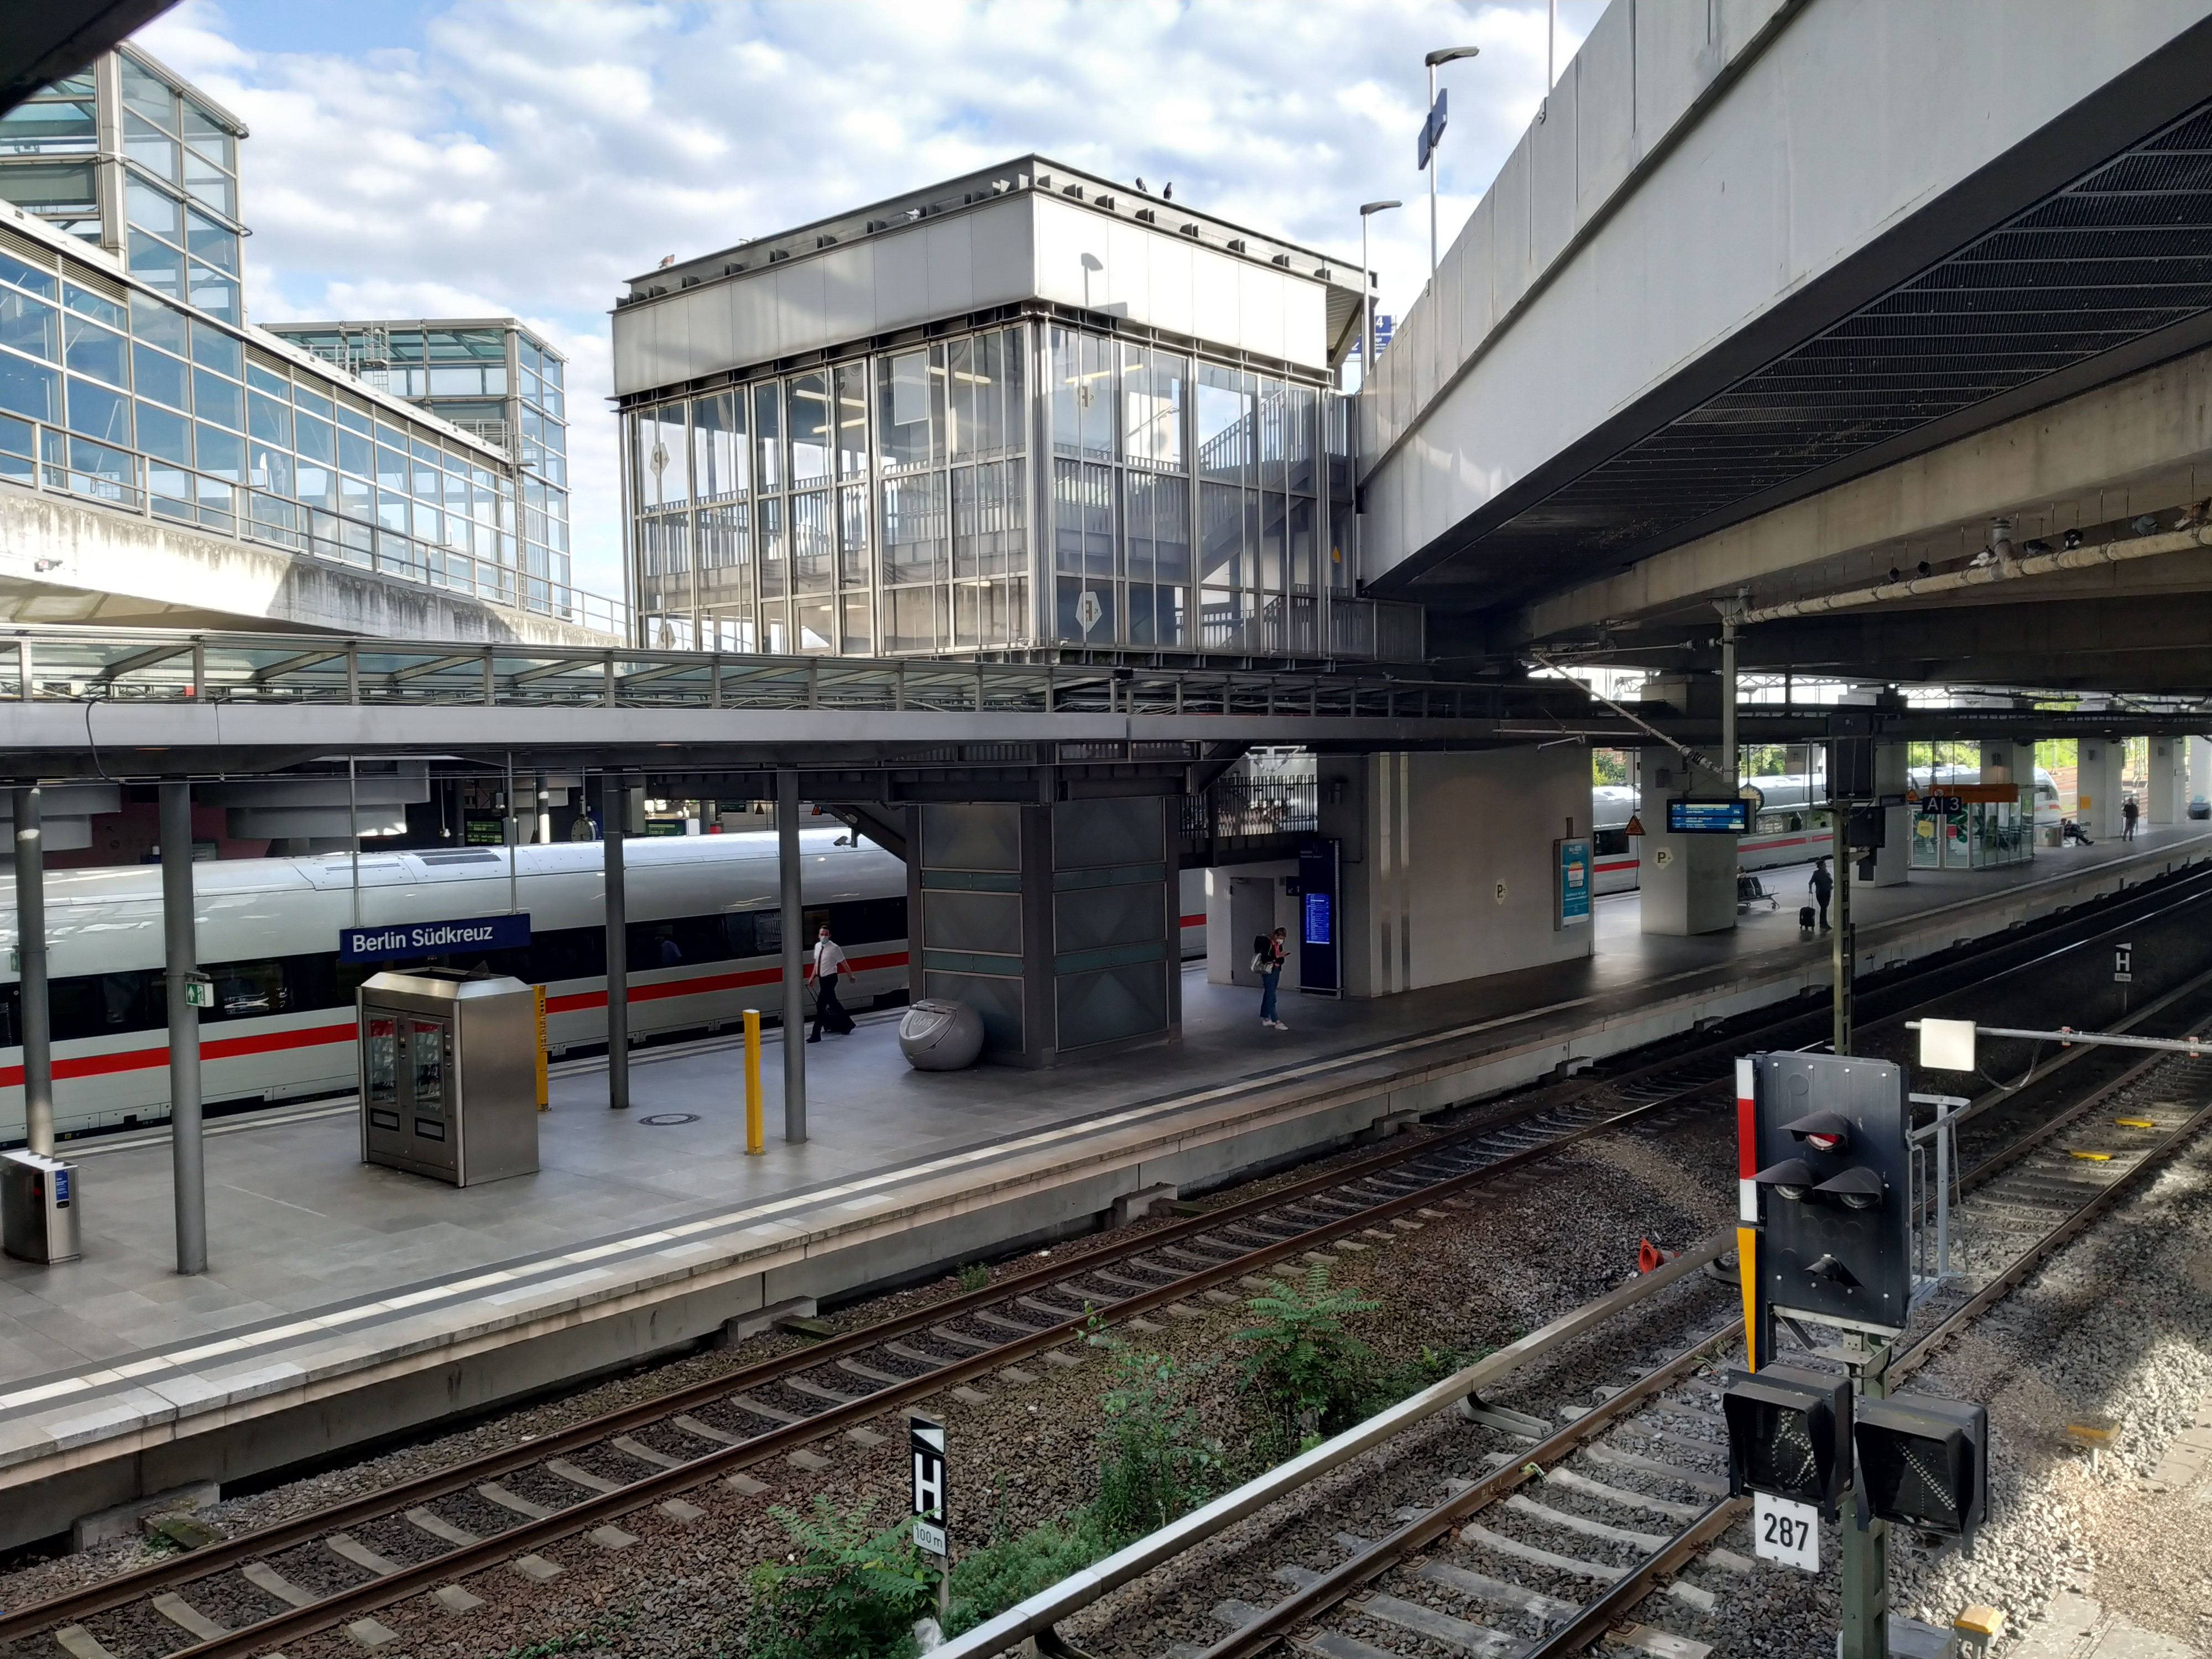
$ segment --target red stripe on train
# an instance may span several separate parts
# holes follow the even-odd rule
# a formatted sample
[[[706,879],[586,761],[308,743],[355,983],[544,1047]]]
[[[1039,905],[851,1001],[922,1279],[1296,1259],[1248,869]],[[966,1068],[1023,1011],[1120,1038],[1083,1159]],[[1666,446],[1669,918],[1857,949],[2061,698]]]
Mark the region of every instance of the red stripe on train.
[[[202,1060],[225,1060],[354,1041],[356,1026],[349,1023],[258,1034],[248,1036],[203,1038]],[[170,1050],[163,1047],[55,1059],[52,1070],[55,1080],[107,1075],[167,1066]],[[781,968],[732,974],[712,975],[630,988],[628,1001],[632,1005],[674,996],[692,995],[781,981]],[[547,998],[548,1013],[606,1006],[606,994],[603,991]],[[910,958],[904,951],[848,959],[854,971],[906,965]],[[0,1067],[0,1087],[21,1086],[24,1077],[21,1064]]]

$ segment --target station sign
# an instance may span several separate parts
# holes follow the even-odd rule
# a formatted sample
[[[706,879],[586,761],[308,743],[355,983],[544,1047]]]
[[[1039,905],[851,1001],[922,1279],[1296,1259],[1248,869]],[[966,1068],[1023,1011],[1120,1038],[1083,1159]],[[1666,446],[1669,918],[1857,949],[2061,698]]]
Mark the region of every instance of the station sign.
[[[1297,895],[1300,900],[1299,987],[1304,993],[1334,995],[1340,992],[1340,939],[1337,908],[1340,875],[1340,843],[1334,838],[1306,837],[1300,846]]]
[[[1678,799],[1667,801],[1668,833],[1743,834],[1749,832],[1750,801],[1741,797],[1707,799]]]
[[[465,919],[345,927],[339,934],[338,958],[347,962],[385,961],[440,955],[527,947],[532,940],[531,918],[528,912]]]

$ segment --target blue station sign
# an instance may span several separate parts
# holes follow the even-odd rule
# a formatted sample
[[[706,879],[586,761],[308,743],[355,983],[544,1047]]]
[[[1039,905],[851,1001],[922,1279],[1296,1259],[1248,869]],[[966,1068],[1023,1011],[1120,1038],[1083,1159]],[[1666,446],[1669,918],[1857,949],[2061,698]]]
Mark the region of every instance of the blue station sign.
[[[343,962],[379,961],[525,947],[532,942],[531,917],[526,913],[453,920],[345,927],[340,933],[338,957]]]

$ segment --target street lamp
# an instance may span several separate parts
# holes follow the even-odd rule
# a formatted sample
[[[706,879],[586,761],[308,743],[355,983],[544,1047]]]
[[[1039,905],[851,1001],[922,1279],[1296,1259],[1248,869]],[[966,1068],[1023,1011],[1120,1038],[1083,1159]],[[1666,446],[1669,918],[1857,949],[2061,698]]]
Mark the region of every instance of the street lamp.
[[[1437,98],[1436,71],[1440,64],[1479,55],[1479,47],[1461,46],[1431,51],[1425,56],[1428,86],[1428,112],[1424,124],[1435,123]],[[1435,131],[1428,135],[1425,169],[1428,173],[1431,250],[1431,278],[1435,276],[1438,261],[1436,142],[1442,137],[1440,124]]]
[[[1369,264],[1369,218],[1377,212],[1402,207],[1401,201],[1389,200],[1363,204],[1358,210],[1362,221],[1362,251],[1364,334],[1362,384],[1374,373],[1376,349],[1372,273]]]

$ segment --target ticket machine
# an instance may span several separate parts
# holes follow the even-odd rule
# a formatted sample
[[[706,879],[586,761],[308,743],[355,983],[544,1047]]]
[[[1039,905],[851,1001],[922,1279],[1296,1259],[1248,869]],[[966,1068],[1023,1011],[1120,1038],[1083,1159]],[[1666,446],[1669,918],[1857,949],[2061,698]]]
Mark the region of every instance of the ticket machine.
[[[423,968],[380,973],[360,986],[357,1000],[362,1160],[465,1186],[538,1170],[535,1000],[531,988],[513,978]]]

